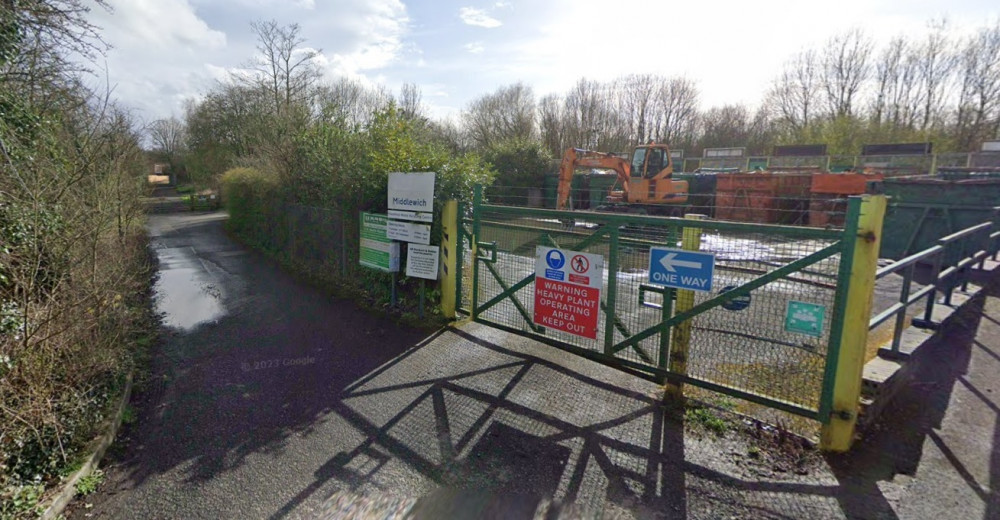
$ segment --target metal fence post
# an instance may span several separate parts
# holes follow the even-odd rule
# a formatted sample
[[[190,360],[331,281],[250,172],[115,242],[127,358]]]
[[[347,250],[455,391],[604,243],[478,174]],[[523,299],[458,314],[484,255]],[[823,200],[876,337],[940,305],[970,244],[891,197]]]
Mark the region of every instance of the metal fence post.
[[[456,310],[463,309],[464,303],[464,296],[463,289],[464,277],[468,274],[466,271],[464,254],[465,244],[464,239],[466,234],[464,226],[465,205],[460,201],[457,203],[456,218],[457,225],[456,230],[456,238],[457,246],[455,252],[455,261],[457,268],[455,291]]]
[[[660,369],[667,370],[668,366],[668,355],[670,347],[670,335],[673,331],[672,327],[660,332],[658,357],[657,358],[657,365]],[[666,322],[672,317],[674,300],[675,289],[670,288],[666,288],[662,294],[661,317],[661,321]],[[671,244],[676,244],[677,239],[676,228],[670,228],[667,234],[667,242]],[[666,384],[667,378],[660,378],[656,381],[660,384]]]
[[[440,265],[441,289],[441,309],[444,317],[451,319],[456,318],[457,301],[457,281],[460,276],[460,267],[457,263],[457,256],[459,240],[459,222],[458,203],[455,199],[444,202],[442,210],[442,238],[441,251],[442,261]]]
[[[617,226],[611,226],[609,233],[609,250],[607,290],[605,312],[604,347],[604,353],[608,355],[613,355],[614,337],[614,327],[617,309],[617,277],[619,257],[619,230]]]
[[[891,346],[891,351],[894,356],[899,354],[899,349],[902,333],[905,326],[907,317],[905,312],[899,312],[896,316],[893,332],[893,336]],[[914,263],[905,269],[903,276],[902,289],[901,287],[899,302],[904,306],[908,304],[911,290],[911,285],[914,277],[916,264]]]
[[[849,277],[843,294],[838,294],[830,335],[830,348],[821,412],[828,411],[829,417],[821,417],[824,423],[821,432],[821,449],[829,451],[847,451],[853,440],[861,391],[865,351],[868,335],[878,258],[887,198],[883,195],[865,195],[852,198],[849,207],[848,224],[858,223],[846,228],[844,236],[845,244],[839,275]],[[845,287],[838,283],[839,289]]]
[[[476,185],[474,189],[473,208],[473,236],[471,240],[471,254],[473,278],[472,282],[471,309],[471,318],[474,320],[478,318],[478,304],[479,266],[477,242],[480,236],[480,218],[483,190],[482,185]]]
[[[692,319],[688,319],[676,325],[672,331],[671,346],[669,358],[669,371],[675,374],[687,375],[687,360],[691,335]],[[682,238],[682,249],[690,251],[699,251],[701,246],[701,228],[690,226],[683,227]],[[695,296],[693,290],[677,290],[675,310],[677,314],[689,311],[694,305]],[[666,389],[666,395],[675,399],[683,399],[683,383],[668,383]],[[696,221],[701,220],[706,216],[695,214],[687,214],[684,219]]]
[[[984,254],[980,262],[979,261],[978,269],[981,271],[985,269],[985,265],[986,259],[990,256],[993,240],[992,234],[996,223],[991,223],[991,226],[987,229],[985,233],[983,246],[982,250]]]
[[[341,277],[345,279],[347,278],[347,249],[346,251],[347,243],[347,229],[346,224],[347,218],[345,214],[341,214],[339,218],[340,222],[341,252],[340,256],[341,264]]]
[[[294,262],[297,257],[297,250],[298,242],[296,239],[295,227],[296,229],[296,220],[298,217],[298,211],[295,211],[295,215],[288,219],[288,227],[286,231],[288,234],[286,239],[286,243],[289,243],[288,254],[290,260]],[[286,211],[286,215],[289,215],[290,211]],[[297,208],[297,206],[290,206],[293,208]]]

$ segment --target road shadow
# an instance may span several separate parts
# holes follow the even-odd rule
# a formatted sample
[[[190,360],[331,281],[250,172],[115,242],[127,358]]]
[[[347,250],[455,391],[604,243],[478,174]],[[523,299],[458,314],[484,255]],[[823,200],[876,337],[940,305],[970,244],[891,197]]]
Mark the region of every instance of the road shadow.
[[[408,511],[412,518],[580,518],[624,516],[642,518],[843,518],[837,501],[847,490],[828,477],[757,476],[729,463],[734,446],[714,437],[694,438],[685,434],[683,411],[665,404],[655,396],[619,386],[541,358],[487,341],[460,329],[448,329],[434,342],[407,353],[347,388],[333,410],[365,435],[365,441],[328,459],[314,475],[315,480],[269,518],[285,518],[308,500],[324,500],[323,490],[344,489],[362,496],[396,491],[390,465],[397,460],[433,485],[413,494],[420,497]],[[467,362],[451,366],[448,351],[463,350],[465,359],[488,359],[478,367]],[[325,518],[338,517],[338,511],[327,511]]]
[[[575,357],[558,363],[507,344],[505,335],[482,336],[451,327],[431,335],[358,309],[352,301],[334,299],[293,279],[270,260],[227,239],[219,220],[168,225],[157,239],[158,247],[187,250],[221,295],[224,310],[216,319],[185,330],[172,330],[154,353],[148,379],[132,401],[139,418],[124,430],[125,441],[114,458],[109,491],[94,499],[94,514],[123,518],[142,517],[141,502],[170,492],[169,502],[197,500],[199,489],[229,478],[257,502],[258,509],[198,509],[178,510],[173,516],[238,517],[290,518],[344,490],[360,495],[391,494],[416,497],[408,510],[416,518],[549,518],[627,515],[642,518],[892,518],[892,507],[877,485],[899,470],[898,460],[919,460],[920,442],[941,419],[955,375],[928,374],[941,379],[932,395],[914,394],[917,405],[908,417],[913,431],[885,433],[883,454],[875,436],[858,446],[869,454],[829,459],[836,474],[797,479],[748,473],[725,441],[686,435],[683,414],[667,408],[646,384],[621,383],[629,376]],[[298,460],[307,470],[267,467],[274,461]],[[948,374],[963,371],[963,357],[951,352]],[[243,475],[249,465],[265,477]],[[274,485],[279,468],[288,481]],[[154,509],[144,516],[172,516]]]
[[[142,487],[149,479],[181,468],[186,483],[207,482],[243,465],[249,454],[282,452],[292,437],[308,435],[322,418],[333,411],[337,397],[350,382],[358,380],[428,338],[427,332],[394,324],[383,316],[359,309],[353,301],[333,298],[301,283],[279,269],[275,262],[228,239],[221,220],[210,215],[195,215],[192,220],[159,220],[162,232],[153,239],[153,250],[189,251],[188,257],[177,260],[186,269],[198,270],[197,283],[221,299],[223,310],[213,319],[185,329],[164,329],[162,341],[151,354],[147,377],[140,382],[131,402],[137,416],[133,424],[125,425],[110,462],[119,474],[113,493]]]
[[[629,509],[643,505],[674,513],[666,518],[685,518],[683,423],[655,399],[572,372],[559,365],[495,345],[457,329],[447,329],[436,343],[488,351],[503,362],[468,371],[443,370],[450,375],[417,380],[397,377],[402,374],[426,374],[425,358],[438,358],[437,353],[414,350],[358,381],[341,394],[334,411],[367,436],[365,441],[349,451],[337,453],[315,474],[316,480],[270,518],[282,518],[331,480],[356,492],[379,490],[379,472],[390,459],[399,459],[435,484],[435,489],[415,503],[410,513],[414,518],[533,518],[540,509],[548,519],[578,510],[584,490],[589,493],[596,473],[606,482],[597,501],[609,500]],[[623,415],[606,406],[581,422],[550,408],[560,399],[535,393],[541,372],[552,372],[596,392],[616,395],[613,405],[631,401]],[[640,439],[623,440],[611,431],[631,423],[649,425]],[[418,389],[416,397],[399,402],[389,394]],[[400,405],[390,416],[382,412],[389,401]],[[532,386],[529,392],[519,392],[519,387]],[[666,471],[672,478],[660,479]],[[420,417],[430,411],[432,418]]]
[[[1000,415],[996,404],[967,378],[974,349],[1000,362],[1000,353],[995,345],[986,346],[976,338],[982,320],[996,321],[999,316],[984,314],[984,297],[1000,295],[995,276],[981,296],[967,303],[937,334],[932,342],[922,347],[918,367],[910,381],[893,398],[876,423],[863,432],[863,437],[848,454],[827,456],[827,460],[841,485],[836,497],[848,518],[869,519],[898,519],[899,497],[888,498],[883,491],[885,484],[894,481],[900,475],[915,477],[921,461],[925,458],[924,448],[929,440],[941,451],[952,467],[986,504],[988,513],[983,518],[1000,518],[997,490],[1000,483],[1000,419],[991,438],[992,453],[989,488],[993,492],[985,493],[969,471],[939,434],[954,393],[959,386],[975,395],[996,414]]]

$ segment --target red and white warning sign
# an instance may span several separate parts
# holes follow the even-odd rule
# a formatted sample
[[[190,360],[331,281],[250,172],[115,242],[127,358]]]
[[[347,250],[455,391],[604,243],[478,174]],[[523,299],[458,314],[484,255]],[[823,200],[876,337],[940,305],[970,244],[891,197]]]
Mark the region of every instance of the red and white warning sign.
[[[597,337],[598,321],[600,305],[600,294],[603,283],[603,256],[540,246],[537,246],[534,311],[534,323],[546,327],[593,339]]]

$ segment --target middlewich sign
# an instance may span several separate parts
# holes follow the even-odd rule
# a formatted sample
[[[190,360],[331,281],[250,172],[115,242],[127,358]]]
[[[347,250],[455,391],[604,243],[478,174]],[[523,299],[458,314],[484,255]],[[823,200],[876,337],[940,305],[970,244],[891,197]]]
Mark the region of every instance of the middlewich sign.
[[[389,219],[425,222],[431,222],[433,213],[435,172],[417,172],[409,173],[395,172],[389,174],[388,192],[387,196],[388,208]]]

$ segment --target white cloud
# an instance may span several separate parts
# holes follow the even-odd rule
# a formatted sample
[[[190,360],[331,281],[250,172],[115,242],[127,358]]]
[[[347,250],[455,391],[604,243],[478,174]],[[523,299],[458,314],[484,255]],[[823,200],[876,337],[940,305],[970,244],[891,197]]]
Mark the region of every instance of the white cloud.
[[[494,5],[494,7],[499,9],[502,8],[510,7],[511,3],[507,1],[497,1]]]
[[[698,82],[704,107],[732,102],[756,105],[781,69],[783,63],[798,51],[821,46],[831,36],[859,26],[879,43],[899,34],[922,35],[925,21],[936,14],[929,6],[922,11],[902,6],[876,5],[867,0],[843,0],[836,10],[821,10],[815,3],[790,0],[772,0],[763,3],[727,1],[714,3],[652,2],[645,0],[616,0],[616,11],[642,14],[641,24],[630,26],[627,38],[606,37],[607,8],[602,2],[586,0],[554,0],[530,14],[539,21],[528,36],[507,40],[496,52],[507,57],[489,73],[498,85],[518,78],[534,86],[536,94],[565,93],[583,76],[591,80],[607,81],[624,74],[648,73],[666,76],[686,76]],[[712,19],[711,29],[682,21]],[[801,20],[824,20],[822,30]],[[588,63],[601,65],[581,67],[578,59],[586,55]]]
[[[467,52],[474,54],[480,54],[486,49],[481,41],[476,41],[478,42],[473,42],[465,44],[464,47]]]
[[[406,14],[405,6],[397,0],[383,0],[376,2],[360,2],[354,7],[357,11],[343,24],[337,27],[354,33],[350,42],[342,48],[327,50],[324,54],[330,65],[329,71],[335,75],[357,76],[365,72],[386,67],[396,61],[404,50],[403,38],[408,29],[409,19]]]
[[[198,17],[187,0],[113,0],[109,3],[114,11],[110,13],[99,8],[93,11],[97,24],[105,28],[104,35],[113,39],[113,43],[119,49],[138,45],[145,49],[213,49],[226,46],[226,35],[219,31],[211,29],[205,21]]]
[[[111,47],[106,56],[96,64],[100,69],[97,74],[105,76],[113,91],[113,96],[122,103],[136,109],[139,116],[149,120],[180,114],[183,100],[195,96],[213,81],[212,72],[203,66],[206,56],[224,52],[229,42],[226,34],[209,26],[205,20],[198,16],[188,0],[110,0],[111,12],[96,8],[90,12],[90,21],[102,28],[102,37]],[[98,80],[103,86],[105,77],[101,76]]]
[[[462,7],[459,12],[459,16],[465,24],[475,26],[487,28],[493,28],[501,26],[502,22],[491,16],[484,10],[470,7]]]
[[[103,28],[102,37],[114,47],[107,54],[105,72],[117,98],[124,104],[134,107],[140,116],[149,120],[181,114],[184,99],[197,99],[219,81],[241,71],[240,67],[253,57],[255,41],[248,21],[277,19],[280,24],[299,22],[300,36],[307,41],[298,52],[323,48],[315,62],[329,79],[345,76],[371,82],[381,71],[397,63],[401,56],[409,52],[405,38],[409,30],[409,20],[402,0],[331,0],[320,2],[313,0],[229,0],[111,0],[112,13],[96,8],[91,13],[91,21]]]

